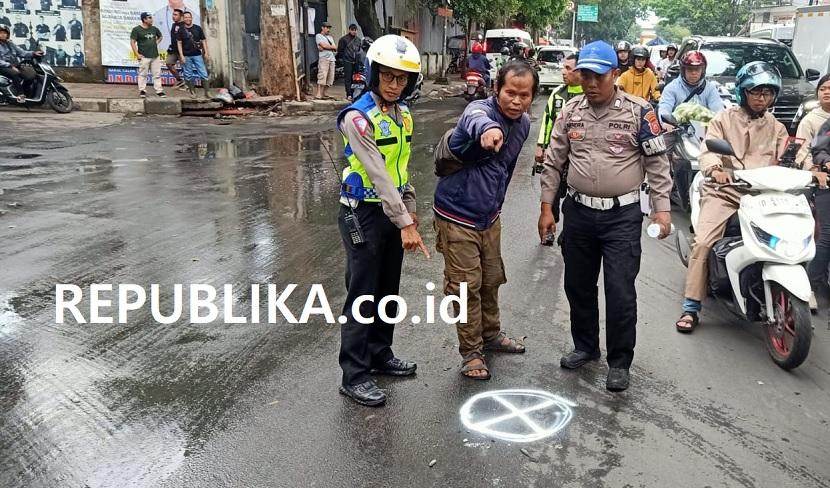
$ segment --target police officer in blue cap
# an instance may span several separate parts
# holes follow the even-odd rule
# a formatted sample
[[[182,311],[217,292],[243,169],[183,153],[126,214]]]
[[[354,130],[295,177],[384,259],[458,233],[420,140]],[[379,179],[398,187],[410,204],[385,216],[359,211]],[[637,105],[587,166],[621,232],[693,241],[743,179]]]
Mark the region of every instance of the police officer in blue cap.
[[[570,306],[570,317],[574,351],[560,359],[562,368],[575,369],[600,357],[599,339],[598,280],[600,268],[604,270],[608,375],[606,386],[609,391],[622,391],[629,387],[629,372],[635,346],[637,311],[635,281],[640,269],[642,215],[639,191],[645,177],[650,185],[654,222],[660,225],[660,239],[670,234],[671,220],[669,197],[672,184],[661,127],[651,106],[647,101],[627,94],[616,87],[615,82],[620,72],[614,47],[597,40],[581,49],[576,69],[580,72],[584,94],[570,99],[555,122],[543,165],[541,207],[538,229],[541,240],[556,230],[552,206],[559,189],[562,174],[567,164],[567,197],[562,205],[564,217],[562,248],[565,265],[564,287]]]

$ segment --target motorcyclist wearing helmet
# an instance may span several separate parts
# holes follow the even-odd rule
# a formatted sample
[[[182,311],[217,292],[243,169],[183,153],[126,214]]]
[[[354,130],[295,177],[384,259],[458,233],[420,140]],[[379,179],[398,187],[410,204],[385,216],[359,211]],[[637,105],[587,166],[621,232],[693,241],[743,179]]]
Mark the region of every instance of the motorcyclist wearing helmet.
[[[617,85],[628,94],[636,96],[650,102],[659,101],[660,97],[660,93],[657,86],[658,82],[657,78],[653,71],[646,66],[650,56],[648,49],[643,46],[636,46],[631,49],[630,55],[633,60],[632,68],[624,72],[617,80]]]
[[[689,260],[682,314],[676,323],[676,329],[680,332],[690,332],[698,325],[701,300],[705,297],[708,278],[708,259],[712,246],[723,237],[727,222],[738,209],[741,195],[734,187],[719,187],[731,182],[733,169],[751,169],[777,164],[788,143],[788,133],[786,128],[767,110],[774,105],[781,91],[781,76],[775,67],[762,61],[755,61],[744,66],[737,72],[735,92],[738,105],[715,115],[708,128],[706,139],[723,139],[730,143],[736,156],[725,156],[711,152],[704,148],[699,159],[702,173],[712,179],[702,185],[701,207],[693,245]],[[817,175],[821,187],[826,187],[826,175]]]
[[[527,58],[526,52],[529,46],[523,41],[519,41],[514,43],[511,50],[511,54],[510,59],[526,60]]]
[[[343,172],[340,200],[339,226],[347,261],[346,271],[347,296],[343,311],[346,321],[341,328],[341,346],[339,360],[343,373],[340,392],[362,405],[379,406],[387,399],[369,373],[405,376],[415,373],[416,364],[396,358],[391,349],[394,325],[378,318],[371,324],[359,323],[352,312],[353,305],[360,296],[384,297],[398,294],[404,250],[419,251],[430,256],[418,230],[415,192],[409,180],[408,166],[413,132],[413,117],[403,101],[415,88],[421,68],[420,56],[417,49],[408,39],[395,35],[384,35],[372,44],[367,54],[370,65],[368,80],[369,90],[341,112],[337,118],[337,126],[344,138],[345,148],[344,152],[349,165]],[[359,307],[363,317],[380,317],[376,303],[365,302]],[[355,218],[365,242],[355,242],[351,235],[356,232]],[[396,312],[391,305],[384,311],[391,316]]]
[[[691,102],[704,106],[716,114],[724,110],[724,103],[715,84],[707,81],[705,76],[706,72],[707,60],[701,51],[690,51],[683,56],[680,66],[680,76],[671,82],[664,88],[658,108],[658,114],[671,114],[680,103]]]
[[[491,65],[485,54],[484,46],[479,42],[474,42],[471,49],[472,53],[470,57],[466,60],[468,70],[477,72],[481,74],[485,81],[485,85],[489,90],[490,84],[490,73]]]
[[[496,71],[498,72],[501,68],[503,66],[510,60],[511,56],[511,51],[509,47],[505,46],[500,51],[500,56],[496,58]]]
[[[18,97],[18,101],[22,103],[25,99],[24,88],[24,84],[35,79],[36,75],[31,66],[21,65],[21,60],[30,60],[34,57],[43,55],[42,51],[27,51],[21,48],[8,39],[11,33],[8,26],[4,25],[0,25],[0,75],[4,76],[12,80],[16,92],[19,93]]]
[[[659,79],[663,79],[666,75],[667,71],[670,66],[676,62],[676,57],[678,50],[677,46],[674,44],[669,44],[665,49],[666,56],[661,59],[658,63],[656,69],[656,73]]]
[[[619,41],[615,46],[615,50],[617,55],[618,61],[618,68],[620,69],[621,73],[625,73],[630,66],[632,62],[630,58],[631,46],[630,42],[624,41]]]

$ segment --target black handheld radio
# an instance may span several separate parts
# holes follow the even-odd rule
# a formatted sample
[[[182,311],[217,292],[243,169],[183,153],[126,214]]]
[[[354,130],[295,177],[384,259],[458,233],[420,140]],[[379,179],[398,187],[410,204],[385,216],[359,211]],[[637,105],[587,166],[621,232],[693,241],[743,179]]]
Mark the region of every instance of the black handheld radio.
[[[347,195],[348,209],[347,213],[343,220],[353,245],[357,246],[365,244],[366,240],[357,216],[355,213],[350,200]],[[329,150],[321,138],[320,139],[321,146],[327,154],[342,188],[344,187],[344,183],[341,174],[338,169]]]

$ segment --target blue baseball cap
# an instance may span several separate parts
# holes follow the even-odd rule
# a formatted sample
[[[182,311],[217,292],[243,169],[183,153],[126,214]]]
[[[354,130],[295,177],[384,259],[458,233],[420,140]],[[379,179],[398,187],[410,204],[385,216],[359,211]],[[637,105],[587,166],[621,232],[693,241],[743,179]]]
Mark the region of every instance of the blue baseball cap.
[[[579,70],[584,69],[602,75],[618,66],[617,55],[613,47],[602,41],[594,41],[583,47],[579,52],[579,57],[575,69]]]

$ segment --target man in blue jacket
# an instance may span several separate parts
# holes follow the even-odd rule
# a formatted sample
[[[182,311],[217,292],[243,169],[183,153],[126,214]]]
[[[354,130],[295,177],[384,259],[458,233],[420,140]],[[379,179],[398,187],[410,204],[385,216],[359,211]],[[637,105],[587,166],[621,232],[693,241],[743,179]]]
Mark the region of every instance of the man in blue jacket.
[[[449,151],[463,164],[459,171],[439,179],[435,193],[433,209],[436,215],[437,250],[444,255],[444,293],[459,296],[462,282],[467,286],[467,321],[456,324],[462,363],[461,373],[469,378],[485,380],[491,377],[484,359],[484,350],[523,354],[525,348],[521,340],[511,339],[500,329],[498,289],[506,280],[500,248],[501,229],[500,212],[520,152],[529,132],[530,122],[527,112],[538,90],[538,73],[526,62],[514,60],[504,65],[498,73],[495,94],[487,99],[473,102],[468,105],[448,141]],[[456,315],[460,312],[456,304]]]
[[[681,76],[669,83],[663,91],[658,107],[658,114],[671,114],[681,103],[690,102],[707,107],[712,112],[717,113],[724,110],[724,105],[715,82],[707,82],[706,77],[707,60],[701,51],[691,51],[683,56],[680,65],[680,72]]]

